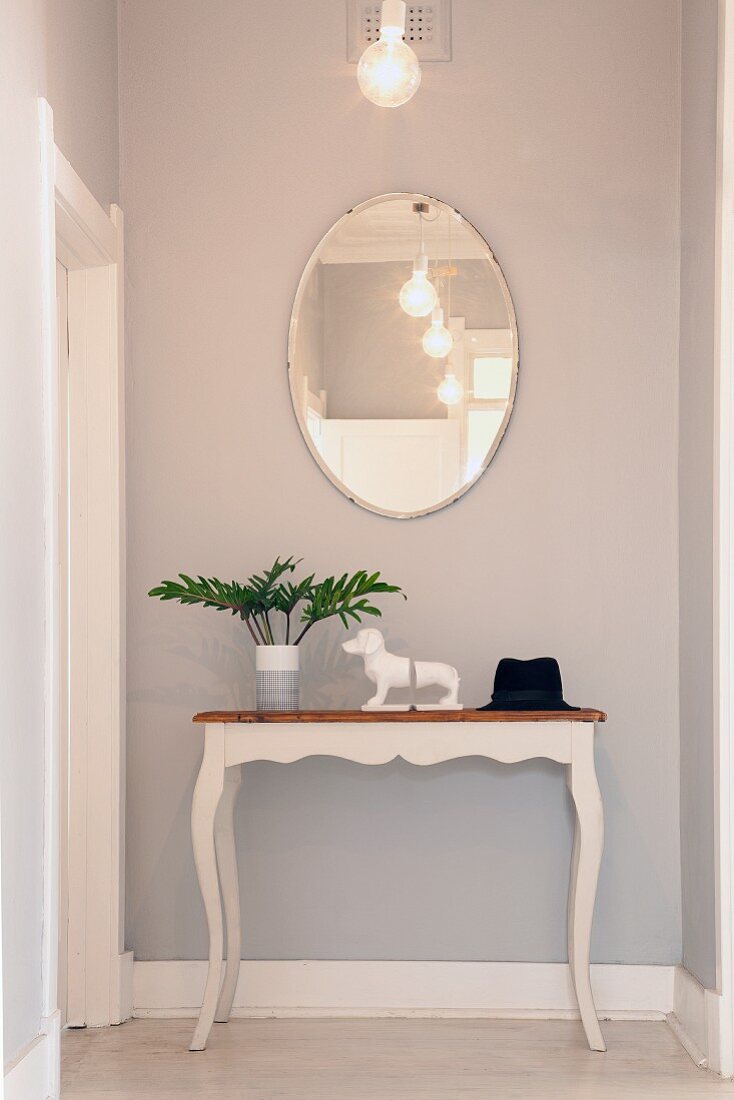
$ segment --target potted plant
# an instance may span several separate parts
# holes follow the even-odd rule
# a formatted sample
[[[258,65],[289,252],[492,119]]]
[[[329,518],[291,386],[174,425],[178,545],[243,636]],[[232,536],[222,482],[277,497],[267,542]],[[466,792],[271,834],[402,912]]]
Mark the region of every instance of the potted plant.
[[[377,594],[399,593],[406,598],[400,587],[381,581],[379,572],[369,574],[364,570],[316,581],[314,573],[295,583],[285,577],[294,572],[299,562],[290,557],[283,561],[277,558],[269,570],[250,576],[245,583],[179,574],[179,580],[166,580],[149,591],[148,596],[165,600],[174,600],[186,605],[198,604],[240,616],[256,645],[256,692],[258,709],[279,710],[297,710],[299,706],[299,645],[315,623],[337,616],[346,628],[352,620],[360,624],[363,615],[381,616],[381,612],[369,599]]]

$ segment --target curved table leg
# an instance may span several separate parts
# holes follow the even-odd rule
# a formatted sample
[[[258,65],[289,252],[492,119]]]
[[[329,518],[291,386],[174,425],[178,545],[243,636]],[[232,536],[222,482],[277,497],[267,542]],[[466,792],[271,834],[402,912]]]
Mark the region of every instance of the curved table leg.
[[[191,1051],[204,1050],[214,1018],[219,992],[222,967],[223,941],[222,911],[215,849],[214,826],[217,810],[224,787],[224,727],[207,725],[205,729],[205,744],[203,757],[193,796],[191,827],[194,859],[207,919],[209,938],[209,966],[202,1006],[190,1047]]]
[[[568,896],[567,919],[567,941],[569,966],[572,984],[576,991],[574,948],[574,918],[576,883],[578,867],[580,844],[580,831],[578,818],[574,805],[574,828]],[[571,793],[571,769],[570,765],[566,767],[567,777],[567,786]]]
[[[234,830],[234,815],[241,782],[241,764],[226,768],[223,794],[214,823],[216,853],[226,926],[227,959],[224,979],[220,993],[215,1015],[215,1022],[228,1022],[235,993],[241,958],[241,935],[239,885]]]
[[[576,819],[569,903],[569,962],[582,1021],[589,1046],[592,1050],[605,1051],[606,1047],[601,1032],[593,999],[590,978],[590,943],[597,884],[603,846],[603,808],[594,765],[594,726],[590,723],[574,723],[572,734],[572,762],[569,768],[570,788],[576,811]]]

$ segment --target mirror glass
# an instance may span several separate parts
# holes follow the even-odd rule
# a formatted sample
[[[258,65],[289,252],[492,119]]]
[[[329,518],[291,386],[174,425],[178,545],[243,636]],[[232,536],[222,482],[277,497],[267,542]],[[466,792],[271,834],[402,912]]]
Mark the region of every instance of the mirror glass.
[[[412,193],[376,197],[354,208],[334,225],[311,256],[298,287],[289,333],[289,379],[295,412],[307,446],[327,477],[356,504],[381,514],[402,519],[441,509],[461,495],[485,472],[509,423],[517,381],[518,343],[514,310],[504,277],[485,239],[455,210],[440,200]]]

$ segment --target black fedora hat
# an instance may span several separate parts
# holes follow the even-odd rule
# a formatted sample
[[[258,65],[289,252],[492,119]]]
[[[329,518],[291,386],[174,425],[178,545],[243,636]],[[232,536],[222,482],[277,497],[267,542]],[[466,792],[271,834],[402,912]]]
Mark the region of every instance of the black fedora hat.
[[[514,710],[551,711],[562,710],[575,711],[581,708],[571,706],[563,700],[561,673],[557,660],[548,656],[529,660],[502,658],[497,666],[491,703],[477,709],[484,710]]]

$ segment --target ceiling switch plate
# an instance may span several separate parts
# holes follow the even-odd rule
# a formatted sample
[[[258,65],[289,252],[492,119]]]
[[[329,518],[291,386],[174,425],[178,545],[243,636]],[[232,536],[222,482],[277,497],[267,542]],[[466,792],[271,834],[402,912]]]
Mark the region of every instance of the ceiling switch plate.
[[[451,61],[451,0],[431,0],[427,3],[407,3],[405,41],[411,46],[420,61]],[[347,60],[356,63],[366,48],[379,39],[381,11],[381,1],[347,0]]]

